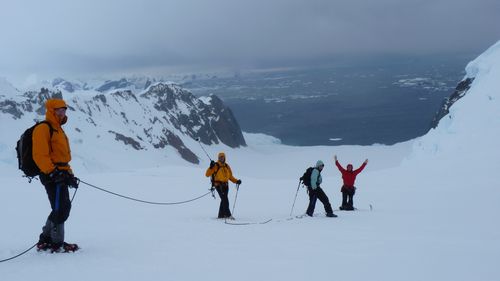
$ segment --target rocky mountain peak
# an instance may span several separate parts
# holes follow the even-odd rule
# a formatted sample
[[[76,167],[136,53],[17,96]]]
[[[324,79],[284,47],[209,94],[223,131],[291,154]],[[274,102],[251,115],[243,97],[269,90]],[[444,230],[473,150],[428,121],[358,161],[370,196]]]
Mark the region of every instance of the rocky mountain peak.
[[[208,145],[221,143],[233,148],[246,145],[240,128],[230,109],[216,96],[212,96],[201,99],[177,85],[172,83],[155,82],[150,84],[145,90],[137,94],[130,90],[120,90],[104,92],[81,90],[77,93],[69,91],[51,90],[43,88],[39,91],[29,91],[14,99],[0,96],[0,115],[4,115],[1,121],[8,120],[14,122],[25,119],[34,120],[42,120],[44,116],[44,102],[51,97],[66,99],[71,120],[66,126],[76,135],[79,144],[84,144],[87,138],[98,138],[103,139],[106,135],[115,144],[137,150],[158,150],[159,154],[163,148],[172,147],[183,159],[192,163],[199,163],[199,158],[189,147],[186,141],[192,145],[194,139]],[[58,86],[65,81],[57,81]]]

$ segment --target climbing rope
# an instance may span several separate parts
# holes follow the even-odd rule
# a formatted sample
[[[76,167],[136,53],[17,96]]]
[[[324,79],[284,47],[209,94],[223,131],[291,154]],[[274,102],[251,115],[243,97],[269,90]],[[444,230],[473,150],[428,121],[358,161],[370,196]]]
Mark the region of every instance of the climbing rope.
[[[110,191],[105,189],[86,182],[82,180],[80,180],[80,182],[86,185],[104,192],[123,198],[130,200],[147,204],[160,205],[175,205],[182,204],[194,201],[204,197],[212,193],[212,191],[210,191],[202,195],[195,198],[183,201],[173,202],[156,202],[143,200],[123,195]]]
[[[23,255],[28,252],[35,247],[36,247],[37,243],[35,243],[35,244],[26,250],[21,253],[14,256],[6,259],[0,260],[0,264],[2,262],[4,262],[14,259]]]
[[[35,244],[26,250],[12,257],[6,259],[0,260],[0,263],[15,259],[16,258],[21,256],[25,254],[38,245],[37,244],[36,242]],[[71,201],[72,203],[76,195],[76,193],[78,189],[76,188],[74,193],[71,199]]]
[[[148,204],[161,205],[173,205],[182,204],[194,201],[204,197],[210,194],[213,196],[213,190],[210,190],[206,193],[202,195],[192,199],[183,201],[175,202],[155,202],[143,200],[138,199],[126,196],[113,192],[110,191],[97,186],[93,185],[82,180],[78,180],[79,182],[91,187],[116,196],[135,201]],[[1,260],[0,259],[0,263],[15,259],[25,254],[35,247],[36,247],[37,243],[35,243],[35,244],[24,251],[12,257]],[[78,189],[75,189],[75,191],[72,197],[71,202],[72,202],[75,197],[76,193]]]

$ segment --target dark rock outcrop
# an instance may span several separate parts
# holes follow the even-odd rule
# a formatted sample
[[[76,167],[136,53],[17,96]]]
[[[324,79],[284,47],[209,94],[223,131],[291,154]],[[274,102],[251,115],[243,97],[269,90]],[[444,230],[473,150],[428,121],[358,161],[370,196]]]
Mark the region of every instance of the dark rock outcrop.
[[[115,135],[115,140],[123,142],[126,145],[128,145],[137,150],[141,150],[144,148],[142,147],[141,147],[140,143],[134,139],[130,137],[128,137],[122,134],[109,130],[108,132]]]
[[[102,92],[103,92],[116,89],[124,88],[134,85],[126,79],[124,78],[123,78],[117,81],[107,81],[102,85],[96,89],[97,91]]]
[[[233,148],[241,146],[246,146],[246,143],[242,134],[241,129],[232,112],[229,108],[224,105],[222,101],[217,96],[213,95],[211,97],[211,103],[213,110],[219,118],[211,118],[211,125],[221,142]]]
[[[457,101],[463,97],[469,89],[474,79],[475,78],[465,78],[467,79],[461,81],[457,86],[454,92],[449,97],[444,100],[439,110],[436,114],[431,123],[431,128],[436,128],[438,125],[440,120],[449,113],[449,110],[452,105]]]
[[[200,139],[201,142],[208,145],[222,142],[230,147],[234,148],[246,145],[241,129],[230,109],[224,105],[222,101],[215,95],[210,96],[210,104],[205,104],[191,93],[177,86],[160,83],[150,87],[141,97],[154,100],[154,106],[157,110],[165,113],[165,118],[177,129],[194,139]]]

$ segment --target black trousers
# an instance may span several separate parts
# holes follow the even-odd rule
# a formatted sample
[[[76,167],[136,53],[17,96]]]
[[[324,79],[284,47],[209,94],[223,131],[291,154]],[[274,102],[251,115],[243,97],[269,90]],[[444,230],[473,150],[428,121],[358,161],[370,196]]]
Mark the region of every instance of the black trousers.
[[[228,183],[220,183],[219,185],[215,187],[216,190],[221,200],[219,208],[218,217],[219,218],[226,218],[231,216],[231,213],[229,207],[228,191],[229,191]]]
[[[310,216],[313,216],[314,211],[317,199],[321,201],[324,206],[325,212],[328,214],[334,213],[333,212],[331,205],[327,196],[323,190],[319,187],[315,189],[313,189],[308,187],[309,201],[310,199],[309,204],[307,209],[306,214]]]
[[[56,243],[60,243],[64,242],[64,222],[68,219],[71,208],[71,204],[68,187],[65,183],[56,184],[47,177],[41,174],[40,179],[46,190],[51,207],[51,211],[43,228],[42,227],[43,232],[40,235],[40,240],[45,242]]]
[[[353,197],[355,193],[355,189],[356,189],[353,185],[352,187],[344,186],[343,186],[341,190],[342,194],[342,207],[353,207]]]

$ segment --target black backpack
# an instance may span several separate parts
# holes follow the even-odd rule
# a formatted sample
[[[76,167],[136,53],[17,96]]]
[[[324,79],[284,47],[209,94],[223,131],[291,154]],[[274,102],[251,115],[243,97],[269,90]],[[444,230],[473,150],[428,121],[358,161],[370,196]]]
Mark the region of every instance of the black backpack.
[[[42,173],[36,164],[33,159],[32,153],[33,153],[32,145],[33,145],[32,141],[32,137],[34,129],[39,125],[44,123],[48,125],[50,130],[50,136],[52,137],[54,129],[52,127],[47,121],[43,121],[37,123],[31,127],[26,130],[20,137],[20,138],[17,142],[16,148],[18,161],[19,169],[23,171],[26,177],[32,178]]]
[[[310,187],[311,187],[311,175],[314,168],[313,167],[309,167],[309,169],[308,167],[301,178],[300,176],[300,179],[305,186]]]

